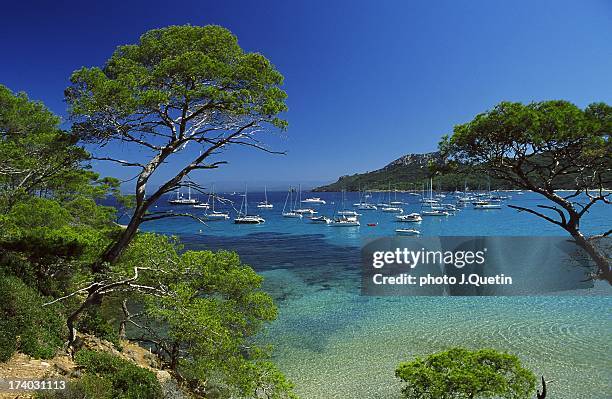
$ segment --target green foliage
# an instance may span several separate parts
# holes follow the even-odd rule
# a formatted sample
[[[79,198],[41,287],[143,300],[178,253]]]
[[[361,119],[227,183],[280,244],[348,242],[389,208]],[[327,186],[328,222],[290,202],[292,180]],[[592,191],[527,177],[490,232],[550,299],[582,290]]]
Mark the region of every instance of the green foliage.
[[[76,353],[75,362],[83,370],[84,376],[73,390],[79,390],[93,397],[98,398],[97,393],[102,393],[104,398],[137,399],[154,399],[162,397],[161,387],[154,373],[146,369],[140,367],[129,361],[108,353],[92,351],[83,349]]]
[[[57,305],[53,306],[43,307],[44,299],[33,289],[24,284],[19,278],[12,276],[0,275],[0,361],[7,361],[16,350],[37,358],[51,358],[62,345],[66,333],[65,328],[65,321],[59,312]]]
[[[261,290],[262,277],[258,275],[248,266],[241,264],[239,257],[234,252],[188,251],[179,254],[180,247],[172,238],[151,234],[140,234],[124,254],[117,266],[127,275],[136,267],[149,268],[141,271],[140,285],[160,287],[156,296],[142,295],[138,297],[145,302],[145,317],[141,323],[153,323],[166,334],[152,334],[153,328],[142,332],[150,341],[157,342],[170,367],[178,372],[186,379],[193,382],[192,390],[209,392],[212,386],[228,395],[256,397],[256,393],[263,389],[273,397],[292,397],[291,385],[267,360],[267,348],[260,347],[253,342],[253,338],[261,329],[265,323],[275,319],[278,312],[270,296]]]
[[[119,46],[104,67],[83,68],[73,73],[71,79],[72,85],[65,92],[72,116],[79,118],[73,128],[81,137],[97,141],[103,141],[124,136],[134,126],[134,115],[159,115],[163,126],[168,127],[169,115],[175,111],[180,111],[185,104],[189,110],[203,112],[216,111],[221,116],[242,117],[258,115],[277,127],[284,127],[287,123],[275,116],[286,109],[285,101],[286,95],[278,86],[282,84],[283,77],[263,55],[255,53],[246,53],[240,47],[235,36],[220,26],[193,26],[185,25],[152,30],[141,36],[138,44]],[[154,133],[156,123],[138,125],[141,133]],[[127,116],[132,116],[131,123],[126,121]],[[187,119],[191,120],[198,115],[193,114]]]
[[[45,391],[38,391],[34,398],[38,399],[113,399],[115,395],[111,381],[107,378],[103,378],[92,374],[85,374],[76,380],[68,381],[66,385],[66,389],[54,391],[49,390]]]
[[[402,390],[405,398],[422,399],[475,399],[480,398],[529,399],[535,390],[535,375],[530,371],[522,367],[518,358],[513,355],[498,352],[492,349],[483,349],[472,351],[461,348],[453,348],[446,351],[430,355],[425,358],[417,358],[413,361],[401,363],[394,374],[408,384]]]
[[[37,288],[42,294],[60,296],[66,293],[74,282],[87,276],[89,263],[98,257],[118,227],[112,224],[113,211],[96,205],[92,199],[81,197],[62,203],[54,199],[30,197],[17,202],[7,214],[0,216],[0,250],[0,271],[20,277],[27,285]]]
[[[470,122],[455,126],[452,136],[443,138],[440,144],[441,151],[459,163],[482,168],[496,177],[527,189],[542,188],[548,192],[570,181],[573,189],[583,189],[604,186],[612,181],[612,150],[609,135],[612,130],[612,107],[602,103],[592,104],[583,110],[566,101],[544,101],[527,104],[502,102],[491,110],[478,115]]]
[[[104,317],[99,306],[93,306],[84,311],[77,323],[77,330],[83,333],[87,333],[108,341],[112,343],[117,349],[121,349],[121,345],[117,327],[112,324],[108,319]]]
[[[0,209],[7,209],[24,196],[35,194],[43,195],[58,192],[67,193],[87,186],[98,175],[84,169],[80,164],[90,156],[86,151],[76,145],[77,137],[59,129],[60,119],[49,111],[43,104],[29,100],[24,93],[15,94],[0,84],[0,187]]]

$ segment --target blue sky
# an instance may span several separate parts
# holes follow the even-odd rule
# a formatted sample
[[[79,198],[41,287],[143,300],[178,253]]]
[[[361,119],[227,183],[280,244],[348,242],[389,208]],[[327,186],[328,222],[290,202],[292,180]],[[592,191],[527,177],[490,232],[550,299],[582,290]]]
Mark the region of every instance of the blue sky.
[[[595,101],[612,102],[612,1],[581,1],[325,1],[146,1],[122,2],[9,2],[3,5],[0,29],[0,83],[45,103],[56,113],[66,116],[63,92],[72,71],[83,66],[102,65],[118,44],[134,43],[145,30],[175,24],[221,24],[235,33],[244,49],[264,53],[285,76],[290,126],[285,135],[267,140],[273,148],[289,152],[287,156],[275,156],[244,149],[231,150],[223,156],[231,162],[221,169],[196,176],[197,180],[238,183],[332,181],[340,175],[376,169],[404,154],[433,151],[441,135],[502,100],[525,101],[564,98],[582,106]],[[132,173],[106,164],[94,165],[102,173],[126,178]],[[103,151],[125,157],[140,157],[126,148],[112,146]],[[162,180],[168,169],[155,178]]]

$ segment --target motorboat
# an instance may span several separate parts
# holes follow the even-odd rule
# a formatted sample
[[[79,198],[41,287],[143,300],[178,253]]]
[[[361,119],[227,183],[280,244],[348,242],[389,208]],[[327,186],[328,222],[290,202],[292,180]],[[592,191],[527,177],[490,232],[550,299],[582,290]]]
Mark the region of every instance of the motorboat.
[[[501,204],[499,203],[477,203],[474,205],[474,209],[480,209],[484,210],[491,209],[501,209]]]
[[[356,217],[348,217],[345,216],[337,218],[329,223],[330,226],[335,227],[347,227],[360,226],[360,223]]]
[[[411,236],[420,235],[420,231],[413,229],[396,229],[395,231],[397,235],[407,236]]]
[[[332,222],[332,219],[328,218],[324,216],[314,216],[309,218],[307,219],[309,219],[311,223],[328,224]]]
[[[421,212],[421,216],[449,216],[450,214],[448,211],[439,209],[432,209],[428,210],[422,210]]]
[[[318,212],[310,208],[302,208],[300,209],[296,209],[294,212],[302,215],[307,214],[313,215],[318,213]]]
[[[307,198],[301,201],[302,203],[313,204],[319,204],[323,205],[326,204],[326,201],[318,197],[310,197],[312,198]]]
[[[349,210],[340,210],[342,211],[338,211],[337,214],[343,216],[349,216],[356,217],[361,215],[355,211]]]
[[[398,215],[394,217],[396,217],[396,221],[401,222],[421,222],[422,218],[420,214],[418,213],[409,213],[411,214],[403,215]]]
[[[249,215],[245,216],[238,216],[238,217],[234,219],[234,223],[237,224],[260,224],[265,223],[265,219],[257,215]]]
[[[403,213],[403,209],[399,207],[389,206],[388,206],[381,208],[382,212],[389,213]]]

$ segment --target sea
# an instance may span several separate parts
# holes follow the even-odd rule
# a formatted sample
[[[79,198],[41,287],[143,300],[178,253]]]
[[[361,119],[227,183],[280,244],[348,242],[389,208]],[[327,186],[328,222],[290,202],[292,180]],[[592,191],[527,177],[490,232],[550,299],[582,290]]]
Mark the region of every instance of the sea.
[[[257,225],[235,225],[232,221],[245,198],[241,193],[217,193],[226,201],[216,204],[216,209],[231,212],[231,220],[203,222],[188,218],[164,219],[143,224],[141,230],[179,236],[188,249],[228,249],[237,251],[243,261],[265,277],[264,289],[273,296],[279,308],[279,318],[266,327],[257,339],[274,347],[273,360],[295,384],[295,389],[302,399],[346,398],[351,399],[400,398],[401,382],[393,375],[398,363],[456,346],[471,348],[493,348],[517,355],[525,366],[548,381],[548,397],[557,399],[612,398],[612,291],[607,283],[595,282],[591,288],[529,296],[436,296],[361,296],[361,246],[375,238],[395,236],[395,230],[408,224],[395,222],[395,215],[376,211],[360,211],[360,227],[334,227],[281,216],[289,192],[266,192],[273,209],[258,209],[255,204],[264,200],[264,192],[248,192],[248,213],[265,217],[265,223]],[[423,236],[567,236],[562,229],[533,215],[508,208],[508,204],[530,207],[548,203],[537,194],[511,192],[499,210],[476,210],[469,206],[449,217],[430,217],[409,228],[417,228]],[[302,193],[303,198],[315,196],[327,201],[325,205],[301,205],[314,208],[321,215],[332,217],[341,209],[355,209],[352,204],[360,201],[360,193]],[[585,234],[596,234],[611,229],[612,207],[601,204],[593,207],[583,220],[581,228]],[[403,201],[404,214],[421,210],[420,196],[400,192],[391,194],[391,201]],[[205,210],[168,204],[164,199],[154,210],[173,210],[202,216]],[[375,204],[389,201],[389,193],[373,192],[368,201]],[[449,195],[443,202],[453,202]]]

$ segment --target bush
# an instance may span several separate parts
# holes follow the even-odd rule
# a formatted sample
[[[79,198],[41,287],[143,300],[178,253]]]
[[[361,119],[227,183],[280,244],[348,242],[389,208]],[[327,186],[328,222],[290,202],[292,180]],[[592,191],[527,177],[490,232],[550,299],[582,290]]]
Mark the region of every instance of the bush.
[[[57,306],[43,307],[44,299],[32,288],[27,286],[18,278],[14,276],[0,276],[0,361],[7,361],[16,350],[36,358],[51,358],[63,344],[63,339],[66,335],[64,318],[57,310]]]
[[[408,384],[402,391],[405,398],[416,399],[450,398],[459,399],[480,398],[517,399],[529,399],[535,388],[535,377],[532,372],[522,367],[518,357],[505,353],[501,353],[491,349],[483,349],[472,351],[461,348],[452,348],[450,350],[430,355],[423,359],[417,358],[410,362],[401,363],[394,374]]]
[[[121,399],[154,399],[163,397],[161,387],[154,373],[138,366],[129,361],[108,353],[92,351],[93,350],[80,350],[75,357],[75,362],[83,369],[84,373],[89,379],[89,385],[85,386],[85,382],[81,383],[81,388],[86,390],[94,388],[98,389],[104,384],[108,384],[110,396],[109,397]],[[106,383],[93,379],[93,381],[91,376],[94,376],[108,382]],[[88,392],[91,396],[89,397],[95,397],[92,392]]]
[[[38,391],[35,397],[37,399],[113,399],[113,390],[111,382],[109,380],[93,375],[85,375],[77,380],[68,382],[65,390],[51,391]]]

